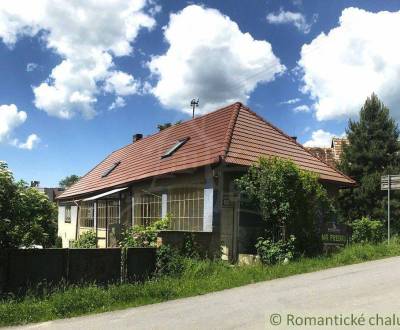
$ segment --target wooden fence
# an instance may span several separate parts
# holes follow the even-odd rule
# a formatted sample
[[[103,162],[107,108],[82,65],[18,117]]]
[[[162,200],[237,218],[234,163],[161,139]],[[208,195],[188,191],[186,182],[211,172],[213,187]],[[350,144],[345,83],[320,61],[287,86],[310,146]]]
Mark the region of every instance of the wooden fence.
[[[4,294],[8,292],[22,293],[28,288],[35,288],[39,285],[53,286],[63,282],[70,284],[89,283],[94,283],[102,284],[129,281],[144,280],[155,272],[156,256],[156,248],[131,248],[124,250],[117,248],[108,248],[106,249],[12,249],[0,251],[0,293]]]

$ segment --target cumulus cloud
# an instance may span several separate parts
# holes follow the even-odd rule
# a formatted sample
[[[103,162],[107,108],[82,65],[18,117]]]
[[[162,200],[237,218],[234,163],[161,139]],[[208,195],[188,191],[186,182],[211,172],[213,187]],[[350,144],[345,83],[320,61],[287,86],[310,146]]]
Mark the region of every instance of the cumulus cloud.
[[[305,112],[307,113],[311,111],[310,107],[306,105],[300,105],[296,107],[292,110],[296,113]]]
[[[121,108],[126,106],[126,102],[123,97],[117,96],[114,102],[110,105],[108,109],[111,110],[118,109],[116,108]]]
[[[303,45],[298,65],[303,72],[302,78],[303,84],[302,91],[309,94],[315,101],[316,116],[318,120],[325,120],[350,117],[356,115],[367,97],[374,91],[391,109],[392,113],[398,120],[400,116],[400,91],[398,87],[400,83],[400,45],[396,40],[396,31],[400,31],[400,12],[382,12],[374,13],[355,8],[348,8],[343,11],[339,20],[339,26],[332,29],[327,34],[322,33],[309,44]]]
[[[23,142],[17,144],[20,149],[24,149],[31,150],[37,146],[40,141],[40,139],[36,134],[33,134],[29,135],[26,141],[27,142]]]
[[[34,63],[28,63],[26,67],[26,71],[29,72],[31,72],[37,69],[38,68],[38,64]]]
[[[108,0],[104,1],[90,0],[78,0],[71,2],[59,0],[39,0],[35,1],[13,0],[1,0],[0,5],[0,37],[7,46],[12,47],[21,36],[34,36],[39,34],[49,49],[61,56],[61,63],[53,69],[49,78],[38,86],[34,87],[35,103],[36,107],[54,116],[67,119],[72,117],[79,112],[89,119],[95,115],[94,105],[103,85],[109,86],[106,82],[116,75],[121,77],[121,71],[116,71],[113,61],[113,57],[130,55],[132,51],[132,43],[142,28],[151,29],[155,24],[154,18],[144,12],[149,4],[144,0]],[[119,93],[115,88],[122,87],[122,93],[132,93],[134,83],[132,75],[125,74],[129,79],[130,85],[124,87],[120,85],[105,92]],[[153,8],[153,12],[157,12],[158,8]]]
[[[256,40],[248,33],[243,33],[237,24],[228,17],[222,14],[218,10],[205,8],[197,5],[190,5],[179,12],[171,15],[168,26],[164,27],[164,38],[170,46],[164,55],[154,56],[148,65],[153,75],[158,81],[151,91],[159,100],[163,106],[180,110],[190,113],[190,100],[194,98],[200,98],[200,105],[199,112],[207,112],[225,104],[239,100],[246,101],[259,83],[268,82],[274,80],[275,76],[283,72],[285,68],[274,54],[270,43],[263,40]]]
[[[288,99],[290,100],[280,102],[280,104],[290,105],[293,104],[297,103],[302,99],[298,98],[294,98],[292,99]]]
[[[126,73],[121,71],[113,71],[110,75],[106,80],[105,91],[112,93],[116,93],[117,95],[121,95],[125,96],[137,93],[139,85],[135,80],[132,75]]]
[[[315,14],[313,17],[313,21],[310,23],[308,23],[305,16],[301,13],[297,12],[285,11],[281,8],[279,12],[275,13],[269,13],[266,17],[268,23],[273,24],[291,24],[297,28],[300,31],[306,34],[310,32],[312,24],[316,21],[317,17]]]
[[[332,138],[338,135],[332,134],[332,133],[322,130],[323,129],[319,129],[311,133],[311,139],[304,143],[304,146],[309,147],[329,147],[331,146]],[[342,137],[345,135],[343,134],[340,136]]]
[[[31,134],[27,139],[26,143],[20,143],[18,139],[12,137],[14,130],[25,122],[27,118],[27,114],[23,111],[19,111],[15,104],[8,105],[0,105],[0,143],[6,143],[25,149],[32,149],[39,141],[39,137],[35,134]]]

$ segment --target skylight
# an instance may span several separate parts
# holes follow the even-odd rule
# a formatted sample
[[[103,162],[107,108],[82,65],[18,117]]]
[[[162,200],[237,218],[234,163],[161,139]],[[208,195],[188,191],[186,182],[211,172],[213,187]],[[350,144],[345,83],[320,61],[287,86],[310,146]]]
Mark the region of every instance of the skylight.
[[[181,147],[189,140],[189,137],[188,137],[181,139],[176,142],[175,145],[174,145],[164,153],[161,157],[161,158],[165,158],[170,156],[172,155]]]
[[[108,169],[102,174],[102,178],[107,177],[121,162],[122,161],[118,161],[116,162],[112,165],[111,165],[109,169]]]

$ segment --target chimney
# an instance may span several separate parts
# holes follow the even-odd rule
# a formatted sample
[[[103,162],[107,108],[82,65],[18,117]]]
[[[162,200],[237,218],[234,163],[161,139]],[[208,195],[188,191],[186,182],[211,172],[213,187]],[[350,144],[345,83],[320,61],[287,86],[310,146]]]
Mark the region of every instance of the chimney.
[[[40,184],[40,182],[38,181],[31,181],[30,187],[38,188]]]
[[[132,140],[133,143],[138,141],[142,139],[143,138],[143,134],[134,134]]]
[[[297,136],[291,136],[291,138],[295,141],[297,141]]]

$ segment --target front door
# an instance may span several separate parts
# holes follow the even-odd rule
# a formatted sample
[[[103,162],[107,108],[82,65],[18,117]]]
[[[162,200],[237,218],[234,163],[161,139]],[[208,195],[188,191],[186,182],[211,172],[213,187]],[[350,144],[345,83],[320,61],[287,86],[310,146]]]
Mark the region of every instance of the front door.
[[[223,207],[221,214],[221,237],[222,255],[222,259],[227,260],[232,262],[236,261],[237,257],[237,237],[235,209],[234,207]]]

